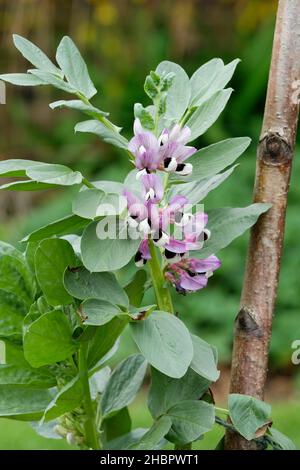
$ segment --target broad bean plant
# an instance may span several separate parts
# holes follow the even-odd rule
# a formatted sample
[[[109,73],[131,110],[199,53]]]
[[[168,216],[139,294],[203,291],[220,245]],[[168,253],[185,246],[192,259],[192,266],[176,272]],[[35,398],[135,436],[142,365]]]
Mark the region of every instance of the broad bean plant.
[[[19,86],[54,86],[72,98],[51,103],[51,109],[66,108],[84,113],[89,118],[75,125],[75,131],[95,134],[105,142],[117,148],[130,163],[131,170],[123,182],[90,181],[81,173],[61,164],[15,159],[0,161],[0,177],[14,177],[13,181],[2,185],[0,190],[17,191],[32,191],[75,186],[72,213],[29,234],[17,248],[0,242],[0,335],[2,346],[0,373],[0,417],[28,421],[40,435],[66,439],[71,445],[84,449],[188,449],[215,425],[240,433],[247,440],[255,439],[260,448],[293,449],[293,443],[273,427],[270,406],[250,396],[229,394],[227,409],[216,406],[210,386],[219,379],[218,356],[215,347],[189,331],[184,322],[190,312],[176,310],[173,300],[178,295],[190,295],[212,283],[212,275],[222,267],[218,252],[247,230],[271,205],[259,203],[240,208],[221,208],[204,211],[203,199],[230,176],[236,168],[236,160],[250,144],[248,137],[231,138],[200,149],[191,144],[215,122],[229,100],[232,90],[226,87],[239,61],[235,60],[225,66],[221,59],[213,59],[201,66],[190,78],[180,66],[164,60],[146,78],[144,86],[146,104],[134,104],[133,135],[129,141],[109,118],[109,113],[99,109],[90,101],[97,92],[79,50],[69,37],[64,37],[57,48],[55,64],[35,45],[21,36],[13,35],[14,45],[33,66],[25,73],[1,74],[0,80]],[[147,405],[153,420],[151,427],[133,429],[128,406],[132,403],[144,382],[145,375],[151,379]],[[117,363],[112,359],[118,348],[119,340],[125,329],[129,330],[138,352]],[[121,271],[131,266],[132,278],[124,283]],[[156,296],[150,306],[143,298],[151,289]],[[224,437],[216,447],[222,450]]]

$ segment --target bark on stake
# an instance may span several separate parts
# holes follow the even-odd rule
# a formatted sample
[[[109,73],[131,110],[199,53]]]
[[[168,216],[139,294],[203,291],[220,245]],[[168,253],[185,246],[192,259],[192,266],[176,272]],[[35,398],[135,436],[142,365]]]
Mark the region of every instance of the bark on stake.
[[[232,362],[231,393],[248,394],[263,400],[268,364],[268,354],[274,308],[277,290],[283,241],[288,190],[296,135],[300,95],[300,0],[279,0],[265,110],[257,157],[256,177],[254,191],[254,202],[269,202],[273,204],[272,208],[261,217],[251,232],[240,310],[236,319],[234,344]],[[247,441],[237,434],[227,431],[225,443],[227,449],[256,449],[255,442]]]

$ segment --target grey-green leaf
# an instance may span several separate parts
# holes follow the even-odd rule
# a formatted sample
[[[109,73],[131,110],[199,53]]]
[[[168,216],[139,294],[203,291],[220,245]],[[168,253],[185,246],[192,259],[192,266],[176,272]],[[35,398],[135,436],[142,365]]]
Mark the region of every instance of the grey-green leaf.
[[[187,183],[178,184],[174,186],[171,195],[179,194],[186,197],[191,205],[197,204],[205,198],[211,191],[215,189],[220,185],[232,174],[234,170],[238,165],[235,165],[226,171],[222,173],[196,181],[192,181]]]
[[[71,170],[71,169],[63,165],[57,164],[51,164],[29,160],[13,159],[0,162],[0,177],[14,177],[25,176],[37,182],[46,183],[53,186],[58,185],[68,186],[82,183],[82,178],[83,178],[80,172]],[[21,183],[24,184],[23,180]]]
[[[251,396],[238,394],[230,394],[228,402],[230,418],[235,428],[245,439],[250,440],[256,437],[256,431],[266,424],[270,422],[271,416],[271,406],[268,404]]]
[[[64,313],[58,310],[54,310],[40,316],[37,320],[30,324],[24,335],[24,351],[25,359],[34,367],[38,367],[62,361],[71,356],[76,350],[77,346],[75,342],[72,338],[72,330],[69,321]]]
[[[128,357],[118,365],[112,374],[107,384],[101,400],[101,406],[103,415],[106,416],[114,412],[119,410],[128,405],[133,401],[143,381],[147,367],[147,363],[143,356],[139,354],[136,354]]]
[[[6,350],[6,363],[0,365],[0,385],[11,385],[28,387],[33,388],[49,388],[56,385],[56,379],[53,373],[48,369],[44,367],[42,368],[32,368],[25,359],[23,353],[21,346],[11,343],[5,342]]]
[[[61,239],[50,238],[42,241],[36,251],[35,256],[35,265],[36,275],[41,288],[49,304],[54,306],[70,304],[73,300],[64,287],[63,282],[64,273],[67,267],[76,266],[77,262],[75,254],[69,242]]]
[[[215,418],[214,406],[203,401],[195,400],[185,400],[169,409],[167,415],[172,419],[172,426],[167,438],[173,442],[183,444],[189,443],[197,439],[203,434],[211,430],[214,424]]]
[[[17,159],[11,159],[7,160],[0,161],[0,177],[20,177],[27,176],[27,172],[30,168],[34,168],[45,165],[45,163],[35,161],[31,160]]]
[[[196,373],[210,381],[214,382],[219,379],[220,372],[218,371],[213,349],[211,345],[206,342],[199,337],[195,335],[191,335],[194,351],[193,359],[190,366]]]
[[[55,221],[34,231],[25,237],[21,242],[33,242],[42,240],[50,237],[54,235],[61,236],[74,233],[84,228],[90,221],[76,215],[71,215]]]
[[[224,66],[222,59],[212,59],[197,70],[191,78],[191,89],[192,89],[190,105],[195,106],[200,106],[216,92],[223,89],[225,87],[232,77],[236,67],[240,60],[236,59]]]
[[[290,439],[285,435],[276,429],[271,426],[268,430],[268,432],[271,436],[272,441],[276,446],[276,450],[278,447],[282,450],[296,450],[296,447],[292,440]]]
[[[35,168],[29,168],[26,173],[28,177],[35,181],[52,184],[65,186],[69,186],[81,183],[83,178],[80,172],[71,170],[71,169],[63,165],[57,164],[44,164],[43,166],[39,166]]]
[[[244,152],[251,143],[251,139],[246,137],[227,139],[203,148],[198,151],[185,162],[193,164],[193,171],[191,175],[185,179],[188,181],[196,181],[216,175],[229,166]]]
[[[80,100],[58,100],[60,101],[53,102],[49,104],[50,108],[52,109],[61,108],[65,108],[77,110],[82,112],[89,116],[94,117],[92,118],[97,118],[110,115],[108,113],[100,110],[92,105],[86,104]]]
[[[169,431],[172,423],[171,419],[167,416],[161,416],[157,421],[153,423],[152,427],[144,434],[138,442],[133,444],[127,448],[131,450],[155,450],[160,442]]]
[[[79,376],[76,376],[69,382],[60,389],[58,393],[55,397],[49,404],[46,409],[43,417],[43,421],[49,421],[54,419],[60,416],[73,410],[80,405],[83,397],[83,390],[82,383]]]
[[[76,88],[75,88],[58,76],[46,71],[44,71],[37,69],[32,69],[27,72],[33,76],[37,78],[43,82],[42,84],[47,85],[51,85],[55,87],[68,93],[72,93],[72,94],[76,93]]]
[[[71,296],[84,300],[93,298],[112,302],[116,305],[120,305],[127,308],[129,304],[128,298],[125,292],[117,281],[115,275],[112,273],[107,272],[99,273],[92,273],[83,267],[78,267],[78,268],[66,271],[64,277],[64,284],[67,291]]]
[[[131,281],[125,286],[125,290],[128,296],[130,305],[132,305],[136,307],[140,307],[145,291],[145,286],[147,279],[147,274],[145,270],[139,269],[135,274]]]
[[[22,328],[23,320],[28,311],[28,307],[26,303],[20,298],[16,295],[10,292],[0,289],[0,337],[10,337],[17,336],[21,337],[22,333]]]
[[[195,71],[190,80],[191,87],[191,91],[190,106],[198,106],[203,100],[205,96],[211,88],[214,81],[216,77],[222,70],[224,66],[223,61],[219,58],[214,58],[201,66]]]
[[[49,391],[44,389],[35,389],[16,387],[12,385],[4,385],[0,387],[0,416],[5,417],[16,417],[17,419],[30,420],[39,419],[42,415],[45,409],[51,400],[51,395]]]
[[[143,435],[149,430],[145,428],[137,428],[127,433],[109,441],[104,447],[105,450],[119,450],[117,451],[130,449],[133,445],[138,443]]]
[[[131,331],[134,339],[139,349],[151,365],[163,373],[171,377],[178,378],[182,377],[186,372],[192,360],[193,354],[193,344],[189,333],[183,322],[175,316],[165,312],[156,311],[144,320],[135,322],[130,325]]]
[[[78,123],[75,127],[75,132],[91,133],[96,135],[102,139],[103,141],[115,146],[123,149],[127,149],[128,145],[128,141],[119,133],[117,128],[112,129],[101,122],[96,120],[88,120]]]
[[[62,37],[62,39],[57,49],[56,58],[57,62],[61,68],[69,83],[78,91],[88,99],[95,95],[97,91],[93,83],[90,78],[87,67],[78,49],[72,40],[68,36]]]
[[[104,419],[102,424],[103,434],[104,439],[102,440],[106,443],[109,443],[123,437],[123,436],[128,434],[131,430],[131,420],[129,412],[127,406],[117,412],[111,416]]]
[[[107,215],[119,215],[126,207],[125,197],[122,204],[122,198],[117,194],[110,193],[110,194],[98,189],[86,189],[80,191],[75,197],[73,201],[72,208],[73,213],[81,217],[91,219]]]
[[[201,250],[193,252],[195,256],[202,259],[212,254],[215,254],[223,248],[230,244],[234,239],[241,235],[256,222],[259,216],[267,211],[272,205],[265,203],[256,203],[243,208],[226,208],[207,211],[208,215],[208,227],[211,231],[211,238],[206,242]]]
[[[105,357],[114,346],[118,338],[128,323],[128,316],[114,317],[110,322],[102,326],[94,327],[89,327],[94,334],[91,339],[89,343],[88,360],[88,366],[91,368],[95,366],[100,360],[105,358]]]
[[[177,404],[185,400],[195,400],[200,399],[203,394],[207,391],[210,385],[210,380],[205,379],[189,368],[186,374],[181,379],[175,379],[167,376],[155,369],[151,367],[151,385],[148,397],[148,406],[153,418],[156,418],[167,412],[168,409]]]
[[[126,266],[136,253],[141,240],[132,238],[127,233],[127,229],[125,225],[118,226],[119,224],[115,217],[107,217],[99,222],[92,222],[84,231],[81,242],[81,252],[84,265],[92,272],[114,271]],[[112,230],[112,234],[107,233],[107,228]]]
[[[13,41],[15,46],[27,60],[37,68],[51,73],[56,74],[61,76],[62,74],[61,70],[56,67],[50,60],[43,51],[34,44],[25,38],[17,34],[13,34]]]
[[[9,73],[7,74],[1,74],[0,76],[0,80],[19,86],[32,86],[47,85],[47,82],[36,76],[30,74],[24,73]]]
[[[0,190],[19,191],[38,191],[51,189],[55,187],[57,187],[57,185],[53,184],[44,183],[33,181],[29,181],[25,180],[27,181],[17,181],[5,184],[0,186]]]
[[[170,72],[175,74],[172,85],[171,86],[167,93],[167,99],[166,118],[177,121],[181,118],[188,106],[190,100],[191,92],[190,82],[188,76],[182,67],[175,63],[168,61],[163,61],[157,66],[156,72],[160,75],[170,73]]]
[[[188,120],[186,124],[191,130],[191,141],[195,139],[205,133],[208,128],[216,121],[224,109],[228,101],[233,90],[229,88],[224,90],[219,91],[214,94],[206,101],[202,105],[197,108]]]
[[[103,325],[109,322],[113,318],[121,314],[122,313],[119,307],[106,300],[92,299],[88,299],[83,302],[81,308],[85,324],[90,325],[98,326]]]
[[[36,285],[33,274],[31,272],[22,253],[4,242],[0,242],[0,288],[17,296],[29,307],[34,299],[36,291]]]

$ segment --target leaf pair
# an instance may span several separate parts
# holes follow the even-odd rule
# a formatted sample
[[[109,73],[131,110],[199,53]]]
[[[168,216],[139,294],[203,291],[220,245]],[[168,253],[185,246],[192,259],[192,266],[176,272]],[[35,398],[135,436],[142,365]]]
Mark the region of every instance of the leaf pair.
[[[17,181],[0,186],[1,190],[31,191],[45,189],[50,189],[59,186],[70,186],[80,184],[82,183],[83,177],[80,172],[72,170],[64,165],[43,163],[29,160],[12,159],[10,160],[0,161],[0,177],[26,177],[31,180]]]
[[[79,93],[89,99],[96,94],[96,90],[89,76],[86,65],[79,51],[71,39],[66,36],[62,39],[57,49],[56,55],[56,59],[60,69],[50,61],[43,51],[26,39],[18,35],[13,35],[14,44],[24,57],[36,67],[36,69],[28,70],[29,74],[8,74],[0,75],[0,79],[16,85],[33,86],[50,84],[58,88],[71,93]],[[67,81],[63,81],[65,76]]]

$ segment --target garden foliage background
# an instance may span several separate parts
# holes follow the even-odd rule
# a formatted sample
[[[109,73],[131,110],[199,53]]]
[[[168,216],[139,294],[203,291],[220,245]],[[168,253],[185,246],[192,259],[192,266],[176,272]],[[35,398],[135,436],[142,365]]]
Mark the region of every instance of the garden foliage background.
[[[253,139],[250,147],[240,161],[240,166],[232,177],[206,199],[206,207],[244,206],[250,203],[255,167],[255,152],[262,120],[277,0],[4,0],[0,0],[0,73],[24,71],[28,65],[13,46],[11,35],[17,33],[30,39],[51,55],[63,35],[69,35],[79,47],[89,67],[91,76],[99,92],[95,99],[95,105],[110,112],[113,121],[125,128],[123,133],[130,136],[133,119],[133,102],[144,102],[143,81],[148,72],[164,59],[172,60],[182,65],[190,74],[203,63],[213,57],[221,57],[226,63],[237,57],[242,58],[231,84],[235,90],[226,109],[217,122],[197,143],[198,148],[229,137],[249,135]],[[52,111],[47,104],[62,97],[64,93],[49,87],[26,88],[7,86],[7,104],[0,107],[0,159],[22,158],[66,164],[85,173],[92,178],[121,180],[128,170],[127,162],[117,149],[110,147],[91,135],[80,134],[74,135],[74,125],[80,117],[75,111]],[[300,388],[300,369],[291,364],[292,342],[300,337],[299,305],[300,293],[298,272],[300,220],[299,214],[300,186],[300,161],[297,149],[289,199],[284,254],[271,348],[269,399],[278,402],[274,408],[278,426],[300,445],[300,437],[296,429],[300,424],[300,407],[291,408]],[[227,383],[232,341],[233,322],[238,309],[248,235],[244,235],[219,255],[223,264],[206,289],[183,299],[178,295],[175,299],[176,309],[181,311],[197,333],[218,347],[224,378],[216,391],[221,397]],[[14,243],[33,230],[70,212],[71,192],[63,191],[27,193],[0,193],[0,239]],[[27,431],[27,425],[0,420],[0,448],[48,448],[50,444]],[[145,424],[147,417],[141,415],[138,402],[133,410],[138,424]],[[133,346],[125,334],[119,356]]]

